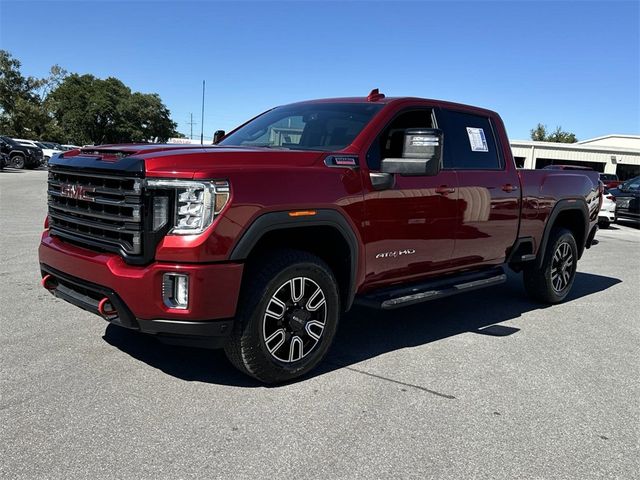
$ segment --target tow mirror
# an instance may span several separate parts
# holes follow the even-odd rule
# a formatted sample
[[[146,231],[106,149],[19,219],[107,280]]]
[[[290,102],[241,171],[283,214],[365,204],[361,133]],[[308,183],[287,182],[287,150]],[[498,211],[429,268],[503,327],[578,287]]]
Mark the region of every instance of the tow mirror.
[[[214,132],[213,139],[213,144],[217,144],[225,135],[225,131],[223,130],[218,130]]]
[[[380,172],[394,174],[399,174],[405,176],[434,176],[439,174],[442,157],[443,133],[441,129],[406,129],[404,137],[404,142],[402,154],[402,158],[386,158],[382,160]]]

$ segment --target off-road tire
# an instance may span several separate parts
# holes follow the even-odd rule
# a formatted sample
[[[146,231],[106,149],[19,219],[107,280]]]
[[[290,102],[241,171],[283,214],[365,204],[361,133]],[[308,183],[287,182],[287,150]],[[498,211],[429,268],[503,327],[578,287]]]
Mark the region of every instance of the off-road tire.
[[[307,252],[287,249],[269,252],[259,259],[247,265],[245,273],[246,281],[243,285],[233,331],[225,347],[225,353],[232,364],[241,371],[265,383],[279,383],[288,381],[306,374],[319,364],[326,354],[332,343],[337,329],[341,309],[339,291],[335,277],[329,266],[320,258]],[[303,358],[288,363],[277,359],[267,346],[265,327],[267,320],[267,308],[288,281],[295,278],[305,278],[321,290],[324,297],[326,306],[324,327],[317,342]],[[301,304],[306,303],[308,299],[302,299]]]
[[[524,269],[523,273],[525,290],[531,298],[541,303],[554,304],[562,302],[571,290],[576,275],[578,252],[576,241],[571,231],[562,229],[555,229],[551,232],[541,266],[533,265]],[[568,257],[563,260],[563,252],[567,252]],[[562,276],[561,282],[558,279],[558,275]],[[571,266],[567,265],[570,258]]]

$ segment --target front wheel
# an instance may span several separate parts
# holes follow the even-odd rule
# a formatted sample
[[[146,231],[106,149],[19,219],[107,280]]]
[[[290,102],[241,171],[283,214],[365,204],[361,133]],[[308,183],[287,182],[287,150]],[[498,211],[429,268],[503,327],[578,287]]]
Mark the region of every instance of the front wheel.
[[[550,236],[541,267],[531,266],[524,270],[524,283],[527,293],[534,299],[540,302],[554,304],[562,302],[570,291],[574,281],[577,269],[578,250],[576,242],[572,232],[566,229],[555,229]]]
[[[291,250],[285,250],[273,253],[249,267],[246,273],[247,281],[242,293],[235,328],[225,348],[226,355],[234,366],[243,372],[265,383],[274,383],[287,381],[303,375],[311,370],[323,359],[331,344],[336,333],[340,312],[340,303],[337,283],[331,270],[326,263],[319,258],[306,252]]]
[[[17,154],[12,157],[11,162],[13,167],[19,169],[23,169],[25,166],[25,159],[23,155]]]

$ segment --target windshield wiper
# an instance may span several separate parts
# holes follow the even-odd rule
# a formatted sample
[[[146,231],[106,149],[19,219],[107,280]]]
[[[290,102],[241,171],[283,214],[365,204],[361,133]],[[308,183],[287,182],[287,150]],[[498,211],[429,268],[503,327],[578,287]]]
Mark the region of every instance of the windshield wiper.
[[[291,149],[289,147],[273,145],[263,145],[265,146],[260,146],[260,148],[265,148],[279,150],[285,149],[287,150]]]

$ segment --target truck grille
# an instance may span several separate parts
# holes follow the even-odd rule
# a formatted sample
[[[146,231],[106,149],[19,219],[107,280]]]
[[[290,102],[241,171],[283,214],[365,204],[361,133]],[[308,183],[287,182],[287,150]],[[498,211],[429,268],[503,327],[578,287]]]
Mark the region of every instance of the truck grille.
[[[127,255],[139,255],[143,254],[144,214],[144,206],[142,178],[72,171],[51,167],[49,171],[48,186],[48,209],[50,233],[88,248],[115,252]]]

